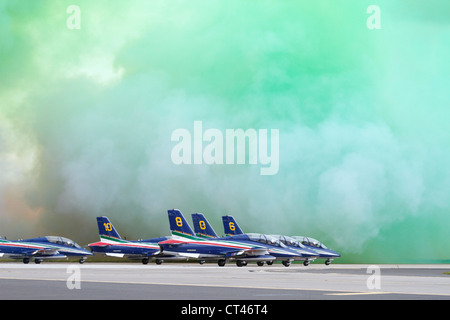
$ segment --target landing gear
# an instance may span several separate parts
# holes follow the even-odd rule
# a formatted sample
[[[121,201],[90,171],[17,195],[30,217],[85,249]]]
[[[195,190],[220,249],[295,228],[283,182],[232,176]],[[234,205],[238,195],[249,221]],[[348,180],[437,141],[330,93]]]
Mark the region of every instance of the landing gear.
[[[149,258],[147,257],[142,259],[142,263],[145,265],[148,264],[149,260]]]
[[[156,259],[155,263],[158,265],[162,264],[163,260],[159,259]]]
[[[86,257],[84,257],[80,259],[79,262],[81,264],[82,264],[86,261]]]
[[[331,259],[327,259],[325,262],[325,265],[330,265],[331,261]]]
[[[24,258],[23,261],[24,264],[28,264],[30,261],[30,259],[28,258]]]
[[[264,265],[264,261],[258,261],[257,264],[259,266],[263,266]]]
[[[304,266],[308,266],[310,263],[310,261],[309,260],[305,260],[303,263]]]
[[[247,264],[247,262],[242,260],[238,260],[237,259],[236,264],[238,267],[246,266]]]
[[[199,260],[199,264],[202,265],[205,263],[205,260]]]
[[[221,259],[219,260],[218,261],[218,266],[222,267],[225,266],[226,260],[222,259]]]
[[[291,263],[289,260],[285,260],[283,262],[282,260],[282,264],[286,267],[289,267]]]
[[[35,264],[39,264],[44,260],[40,259],[35,259],[34,263],[35,261]]]

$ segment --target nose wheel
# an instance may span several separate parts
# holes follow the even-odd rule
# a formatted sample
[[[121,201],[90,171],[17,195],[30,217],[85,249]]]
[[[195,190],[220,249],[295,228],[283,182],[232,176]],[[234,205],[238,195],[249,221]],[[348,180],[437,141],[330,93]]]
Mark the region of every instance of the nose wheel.
[[[284,260],[283,262],[282,260],[282,264],[286,267],[289,267],[291,264],[292,263],[288,260]]]

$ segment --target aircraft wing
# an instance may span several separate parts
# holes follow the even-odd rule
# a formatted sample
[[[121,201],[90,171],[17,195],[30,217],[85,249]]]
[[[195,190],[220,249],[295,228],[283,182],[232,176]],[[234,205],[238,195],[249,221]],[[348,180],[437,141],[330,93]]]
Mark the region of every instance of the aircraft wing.
[[[247,249],[235,251],[227,251],[222,253],[227,257],[231,257],[248,256],[260,256],[267,255],[268,253],[267,249],[262,248],[260,249]]]
[[[44,249],[40,249],[34,250],[24,251],[20,253],[20,256],[43,256],[58,255],[59,253],[60,252],[56,249],[52,248],[42,248]]]
[[[60,254],[58,250],[53,248],[42,248],[44,249],[40,249],[36,250],[30,254],[28,255],[35,256],[47,256],[58,255]]]
[[[252,256],[255,255],[255,256],[264,255],[268,254],[268,250],[264,248],[260,248],[262,249],[252,249],[244,250],[244,254]]]
[[[117,257],[121,258],[125,256],[125,254],[121,253],[117,253],[105,252],[104,255],[111,257]]]
[[[109,252],[105,252],[104,255],[111,257],[116,257],[121,258],[126,257],[132,259],[137,259],[147,257],[157,256],[160,253],[158,252],[143,254],[135,254],[119,253]]]
[[[31,250],[27,251],[18,253],[16,254],[8,254],[9,258],[17,259],[29,257],[38,257],[45,258],[43,257],[52,258],[66,258],[67,256],[63,254],[60,253],[57,249],[53,248],[41,248],[43,249]]]

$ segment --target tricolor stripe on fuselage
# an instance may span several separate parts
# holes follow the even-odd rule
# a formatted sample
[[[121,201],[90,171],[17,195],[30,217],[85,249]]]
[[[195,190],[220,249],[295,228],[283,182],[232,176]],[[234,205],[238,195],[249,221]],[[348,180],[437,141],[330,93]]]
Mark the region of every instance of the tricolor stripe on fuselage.
[[[159,250],[160,248],[158,244],[157,243],[145,242],[136,241],[136,242],[119,239],[102,235],[101,237],[101,241],[96,243],[90,244],[92,246],[108,246],[112,245],[114,246],[131,247],[146,248]]]
[[[206,246],[221,247],[225,248],[245,250],[252,249],[265,249],[265,247],[238,242],[226,240],[216,241],[209,239],[196,237],[179,232],[175,231],[172,231],[173,238],[172,239],[161,242],[161,244],[190,244]]]

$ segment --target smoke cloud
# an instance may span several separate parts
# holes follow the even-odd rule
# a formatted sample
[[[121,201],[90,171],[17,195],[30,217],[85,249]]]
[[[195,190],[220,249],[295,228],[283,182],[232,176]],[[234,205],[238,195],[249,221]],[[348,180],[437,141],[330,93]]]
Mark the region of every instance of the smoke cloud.
[[[170,1],[75,1],[80,10],[80,29],[67,28],[67,18],[75,19],[65,10],[74,1],[5,1],[0,8],[0,233],[12,239],[50,234],[63,235],[83,244],[97,240],[96,215],[108,215],[121,234],[133,239],[169,235],[167,209],[178,208],[188,217],[194,212],[204,212],[218,233],[222,233],[221,215],[233,214],[244,231],[313,236],[341,253],[345,262],[400,262],[448,261],[450,210],[450,134],[446,126],[450,119],[448,85],[450,46],[450,21],[442,15],[450,6],[438,1],[426,2],[379,1],[382,29],[372,31],[366,27],[368,1],[282,1],[272,2]],[[171,160],[171,133],[178,128],[192,129],[195,120],[202,120],[203,129],[279,129],[279,170],[275,176],[261,176],[257,165],[175,165]]]

